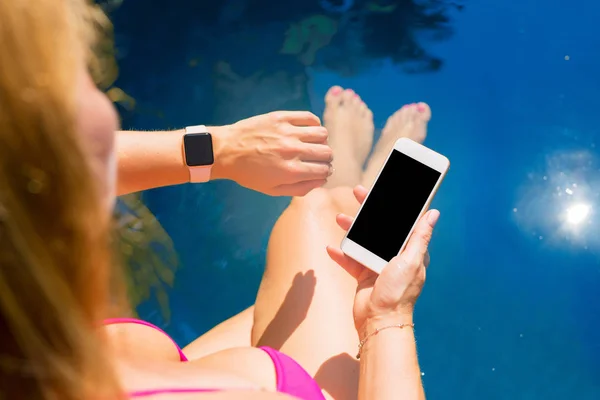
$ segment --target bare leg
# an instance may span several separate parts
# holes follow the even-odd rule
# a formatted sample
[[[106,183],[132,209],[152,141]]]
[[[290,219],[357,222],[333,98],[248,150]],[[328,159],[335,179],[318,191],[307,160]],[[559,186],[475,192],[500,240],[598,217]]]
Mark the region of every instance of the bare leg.
[[[349,137],[350,127],[364,125],[372,130],[372,123],[364,124],[364,113],[331,112],[328,108],[324,113],[332,118],[326,119],[337,165],[336,170],[343,169],[336,179],[328,183],[348,186],[315,190],[302,198],[295,198],[274,226],[268,247],[266,269],[256,300],[252,341],[254,346],[268,346],[278,349],[294,358],[310,373],[329,396],[336,399],[355,399],[357,395],[358,375],[358,364],[354,357],[357,349],[358,339],[353,323],[352,310],[357,282],[327,256],[325,245],[340,243],[344,233],[336,224],[335,217],[338,212],[354,215],[359,207],[350,188],[359,183],[360,174],[347,174],[348,171],[360,171],[364,158],[357,157],[370,152],[370,141]],[[339,103],[329,100],[326,106],[340,107]]]
[[[326,106],[323,117],[324,124],[329,132],[329,143],[333,150],[334,156],[333,164],[334,172],[329,178],[325,187],[330,188],[342,186],[351,186],[356,185],[362,175],[362,167],[372,147],[374,126],[372,112],[354,91],[348,89],[344,90],[338,86],[333,86],[327,93],[325,98]]]
[[[294,198],[273,229],[268,249],[266,270],[256,299],[252,342],[253,346],[268,346],[278,349],[294,358],[310,373],[330,396],[336,399],[355,399],[357,394],[358,374],[358,364],[354,358],[357,349],[358,339],[353,323],[352,312],[353,301],[356,288],[356,280],[340,267],[330,260],[325,250],[325,245],[339,243],[345,233],[335,224],[336,213],[342,212],[352,215],[357,211],[357,204],[349,187],[331,189],[316,189],[303,198]]]
[[[374,151],[370,158],[364,173],[362,181],[363,186],[370,188],[377,176],[390,151],[391,151],[397,139],[402,137],[406,137],[420,143],[424,141],[427,134],[427,124],[431,117],[431,111],[428,105],[424,103],[419,103],[404,106],[390,117],[387,122],[377,143]]]

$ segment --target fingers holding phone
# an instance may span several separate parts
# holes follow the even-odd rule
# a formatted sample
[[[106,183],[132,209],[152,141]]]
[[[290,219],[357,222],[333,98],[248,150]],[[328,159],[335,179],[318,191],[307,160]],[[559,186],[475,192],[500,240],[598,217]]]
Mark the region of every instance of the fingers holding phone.
[[[426,276],[426,269],[429,263],[429,254],[427,250],[434,228],[440,215],[438,210],[430,210],[419,220],[404,250],[401,254],[391,259],[383,269],[379,275],[356,261],[342,252],[339,248],[328,246],[327,251],[332,259],[357,279],[358,288],[353,309],[355,325],[359,334],[362,338],[368,332],[382,326],[411,323],[415,304],[422,290]],[[347,230],[352,224],[354,218],[340,213],[337,218],[340,228]],[[356,187],[355,192],[360,203],[360,194],[367,191],[362,187]]]
[[[379,317],[388,314],[410,314],[425,282],[425,270],[428,266],[430,261],[428,246],[432,236],[434,228],[440,215],[438,210],[430,210],[419,220],[404,250],[386,265],[379,276],[345,254],[338,248],[328,247],[327,250],[331,258],[350,273],[357,278],[359,287],[366,288],[365,282],[372,281],[373,290],[369,297],[369,301],[373,303],[369,311],[363,314]],[[352,225],[354,218],[344,214],[338,214],[337,222],[340,227],[347,231]],[[368,192],[366,188],[358,186],[353,190],[357,201],[362,204]]]
[[[371,312],[379,316],[390,314],[400,315],[407,314],[412,314],[416,301],[420,294],[425,282],[426,268],[429,262],[428,247],[434,228],[440,214],[438,210],[430,210],[420,219],[407,244],[404,251],[399,255],[393,258],[384,268],[375,282],[371,298],[374,308]]]

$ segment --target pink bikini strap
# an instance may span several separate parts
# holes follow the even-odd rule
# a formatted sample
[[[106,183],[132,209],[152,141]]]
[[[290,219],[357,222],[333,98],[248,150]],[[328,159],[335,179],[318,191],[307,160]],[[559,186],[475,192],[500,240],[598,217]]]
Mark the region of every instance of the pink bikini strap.
[[[160,328],[148,322],[142,320],[131,318],[112,318],[104,320],[104,324],[107,325],[127,323],[130,323],[147,326],[156,330],[162,333],[172,341],[178,352],[180,357],[180,361],[189,361],[185,355],[175,341],[165,332]]]

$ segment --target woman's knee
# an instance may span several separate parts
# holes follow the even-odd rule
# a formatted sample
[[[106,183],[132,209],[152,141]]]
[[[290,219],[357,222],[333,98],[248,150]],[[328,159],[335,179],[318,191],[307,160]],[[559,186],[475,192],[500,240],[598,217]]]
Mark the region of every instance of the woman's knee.
[[[286,253],[290,251],[290,243],[297,243],[292,247],[305,253],[312,254],[312,249],[320,246],[334,243],[341,239],[344,233],[336,222],[336,215],[340,213],[354,215],[357,203],[350,188],[344,188],[324,189],[320,188],[312,191],[303,197],[295,197],[274,226],[269,243],[270,254],[275,254],[279,248],[284,248]],[[305,252],[306,248],[311,249]]]

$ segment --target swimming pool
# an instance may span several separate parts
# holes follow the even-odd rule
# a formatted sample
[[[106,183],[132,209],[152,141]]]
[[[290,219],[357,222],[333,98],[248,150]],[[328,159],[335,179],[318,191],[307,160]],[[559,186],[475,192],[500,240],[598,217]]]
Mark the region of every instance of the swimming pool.
[[[434,111],[426,144],[451,158],[453,167],[434,204],[443,212],[432,246],[432,268],[417,310],[419,350],[427,393],[430,399],[600,399],[600,241],[598,210],[600,206],[600,123],[597,110],[600,91],[599,3],[587,0],[575,3],[559,0],[538,5],[532,0],[514,2],[465,0],[464,7],[449,6],[447,1],[430,1],[431,7],[420,8],[408,0],[319,0],[289,3],[272,0],[231,0],[216,2],[126,0],[113,12],[121,69],[118,85],[137,100],[135,111],[121,110],[125,128],[165,129],[200,123],[221,124],[278,108],[323,110],[323,94],[332,83],[356,90],[374,111],[376,127],[405,102],[427,101]],[[139,306],[139,314],[169,331],[180,343],[186,343],[225,318],[251,305],[259,284],[269,230],[290,199],[264,197],[225,181],[212,184],[159,189],[144,194],[144,199],[173,240],[181,261],[168,294],[170,316],[160,311],[156,295]],[[444,14],[432,12],[438,5]]]

